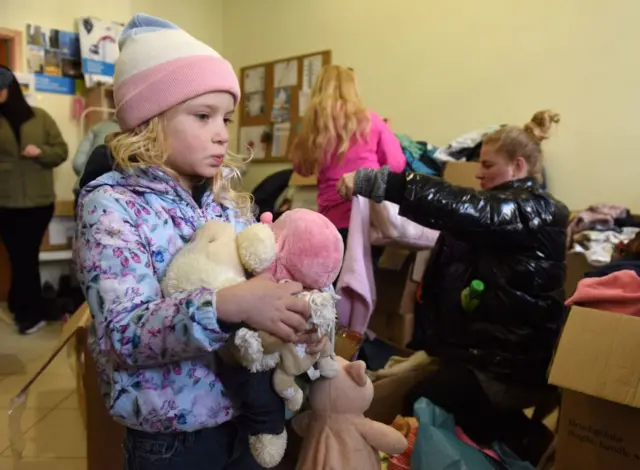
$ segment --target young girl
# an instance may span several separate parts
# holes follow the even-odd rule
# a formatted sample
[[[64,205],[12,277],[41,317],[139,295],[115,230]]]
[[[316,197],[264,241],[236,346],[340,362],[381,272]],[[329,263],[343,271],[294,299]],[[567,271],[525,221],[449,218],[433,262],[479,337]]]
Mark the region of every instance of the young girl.
[[[335,224],[346,242],[351,211],[351,202],[343,200],[336,192],[335,188],[341,177],[360,168],[378,169],[387,164],[395,172],[402,172],[406,165],[406,159],[397,139],[380,116],[364,107],[359,95],[354,74],[351,69],[331,64],[323,69],[314,86],[310,103],[302,120],[301,130],[293,148],[292,158],[295,171],[304,176],[317,174],[318,182],[318,210]]]
[[[241,93],[232,66],[216,52],[167,21],[137,14],[123,30],[114,81],[117,116],[122,131],[109,140],[109,149],[99,146],[90,158],[81,181],[76,248],[77,270],[94,318],[91,346],[100,372],[102,390],[112,415],[128,428],[125,446],[127,469],[259,469],[232,419],[234,413],[215,373],[214,351],[227,339],[226,329],[241,322],[289,341],[309,342],[313,351],[323,344],[314,334],[303,334],[309,305],[291,296],[303,289],[297,283],[277,284],[264,276],[215,292],[203,288],[164,299],[159,285],[173,256],[208,219],[228,221],[239,230],[253,221],[250,196],[232,191],[231,184],[238,174],[231,158],[226,157],[228,141],[227,127]]]

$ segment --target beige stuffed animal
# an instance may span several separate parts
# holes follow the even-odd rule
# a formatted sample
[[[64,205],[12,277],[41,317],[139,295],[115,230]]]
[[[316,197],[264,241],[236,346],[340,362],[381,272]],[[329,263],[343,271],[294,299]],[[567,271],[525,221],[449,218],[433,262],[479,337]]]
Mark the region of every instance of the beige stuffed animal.
[[[320,379],[312,384],[309,394],[310,411],[306,411],[293,418],[293,427],[304,439],[297,470],[343,470],[347,469],[368,470],[379,470],[381,465],[379,451],[392,455],[404,453],[408,444],[406,438],[397,430],[384,424],[365,418],[363,414],[369,407],[373,399],[374,393],[373,385],[365,372],[365,365],[363,361],[349,362],[337,356],[339,368],[337,376],[329,380]]]

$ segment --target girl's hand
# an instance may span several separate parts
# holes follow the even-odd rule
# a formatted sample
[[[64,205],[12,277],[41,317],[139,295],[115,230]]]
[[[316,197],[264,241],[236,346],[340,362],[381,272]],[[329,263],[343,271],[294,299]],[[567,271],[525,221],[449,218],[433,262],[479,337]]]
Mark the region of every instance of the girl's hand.
[[[242,283],[219,290],[216,296],[216,308],[218,315],[222,320],[232,323],[238,323],[243,322],[254,329],[265,331],[287,342],[296,342],[300,334],[305,333],[307,329],[307,319],[309,315],[309,301],[292,296],[303,292],[303,286],[297,282],[277,283],[268,275],[260,275]]]
[[[343,175],[338,183],[337,188],[338,194],[345,200],[350,200],[354,197],[355,177],[356,173],[352,172]]]
[[[29,158],[34,158],[39,157],[42,153],[41,149],[34,145],[30,144],[25,147],[22,153],[22,156]]]
[[[311,355],[319,353],[323,350],[328,340],[326,336],[320,336],[315,329],[307,331],[299,336],[296,341],[296,343],[301,344],[307,344],[306,352]]]

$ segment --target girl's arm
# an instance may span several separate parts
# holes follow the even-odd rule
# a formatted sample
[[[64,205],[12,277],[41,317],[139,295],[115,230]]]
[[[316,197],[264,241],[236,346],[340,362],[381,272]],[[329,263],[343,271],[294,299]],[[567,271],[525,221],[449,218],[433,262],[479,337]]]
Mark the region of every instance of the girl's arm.
[[[42,153],[36,160],[41,166],[48,168],[55,168],[68,159],[68,148],[67,144],[64,140],[57,125],[53,119],[48,113],[44,112],[43,118],[44,126],[43,130],[45,134],[45,145],[39,146]]]
[[[407,161],[399,141],[382,118],[376,115],[374,116],[371,124],[379,127],[379,138],[377,148],[378,161],[381,167],[388,166],[392,172],[400,173],[405,169]]]
[[[136,210],[127,208],[126,200],[108,186],[96,190],[83,199],[79,216],[75,250],[78,274],[91,310],[101,351],[114,356],[124,364],[139,366],[167,363],[213,351],[225,342],[226,336],[220,331],[216,311],[216,297],[212,291],[204,288],[178,294],[169,298],[163,297],[157,275],[154,271],[152,259],[167,256],[163,251],[150,252],[139,232],[132,212]]]
[[[415,173],[391,173],[386,167],[379,170],[360,169],[356,172],[354,188],[356,194],[379,202],[386,200],[399,204],[399,215],[429,228],[450,233],[455,236],[471,241],[499,243],[507,238],[526,243],[529,235],[555,215],[557,207],[553,200],[537,197],[528,192],[506,191],[477,191],[473,189],[453,185],[439,178]]]

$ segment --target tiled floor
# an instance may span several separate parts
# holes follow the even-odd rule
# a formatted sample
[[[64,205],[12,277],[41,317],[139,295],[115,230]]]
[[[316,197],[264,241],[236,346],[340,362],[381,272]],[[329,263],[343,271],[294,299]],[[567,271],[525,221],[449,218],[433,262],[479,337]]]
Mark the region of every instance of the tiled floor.
[[[86,437],[75,391],[75,380],[71,364],[63,352],[47,369],[29,391],[20,421],[20,428],[24,438],[24,448],[22,460],[17,460],[12,457],[9,436],[9,417],[10,401],[26,383],[30,376],[36,371],[56,345],[60,336],[61,328],[59,324],[49,326],[44,330],[32,336],[24,337],[18,335],[6,320],[8,317],[4,306],[0,304],[0,470],[86,470]]]

